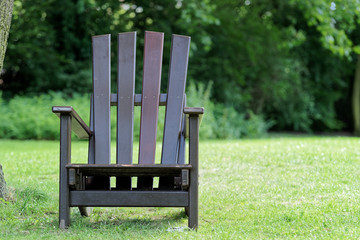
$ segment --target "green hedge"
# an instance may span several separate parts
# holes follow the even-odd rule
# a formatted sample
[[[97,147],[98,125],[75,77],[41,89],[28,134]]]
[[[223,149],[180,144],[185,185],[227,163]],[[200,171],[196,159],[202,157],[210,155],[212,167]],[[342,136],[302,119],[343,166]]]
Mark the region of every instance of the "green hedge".
[[[0,92],[0,138],[23,139],[59,139],[59,119],[51,111],[51,106],[73,106],[86,123],[89,123],[90,95],[84,94],[75,94],[70,98],[61,93],[49,92],[51,93],[34,96],[17,96],[7,101],[2,98]],[[201,106],[205,107],[205,114],[202,121],[200,129],[200,137],[203,138],[213,139],[218,138],[222,139],[246,137],[257,137],[264,134],[270,125],[263,120],[261,116],[257,116],[251,112],[241,113],[236,112],[234,108],[214,103],[210,101],[211,89],[211,83],[207,86],[190,84],[187,93],[187,106]],[[165,108],[161,106],[159,111],[158,134],[158,139],[161,141],[164,123]],[[140,119],[140,108],[135,107],[134,116],[135,120],[134,129],[134,138],[138,139],[139,135]],[[112,139],[116,139],[116,110],[113,106],[111,113],[111,133]]]

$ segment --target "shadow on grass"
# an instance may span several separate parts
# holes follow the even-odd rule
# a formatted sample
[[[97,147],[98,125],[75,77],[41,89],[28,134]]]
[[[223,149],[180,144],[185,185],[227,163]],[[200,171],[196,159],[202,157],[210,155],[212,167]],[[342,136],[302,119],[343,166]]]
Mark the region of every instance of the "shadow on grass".
[[[181,221],[182,219],[187,220],[187,216],[184,211],[178,211],[174,212],[170,210],[156,209],[148,209],[144,208],[143,210],[138,210],[134,213],[128,211],[124,211],[118,210],[114,213],[111,213],[111,210],[102,210],[91,213],[93,214],[89,217],[84,217],[77,213],[72,213],[71,218],[71,224],[68,230],[85,229],[106,229],[116,227],[125,230],[131,229],[136,231],[137,230],[143,230],[149,228],[159,228],[173,226],[180,224],[186,226]],[[58,221],[56,220],[50,223],[58,227]],[[155,214],[150,214],[153,212]]]

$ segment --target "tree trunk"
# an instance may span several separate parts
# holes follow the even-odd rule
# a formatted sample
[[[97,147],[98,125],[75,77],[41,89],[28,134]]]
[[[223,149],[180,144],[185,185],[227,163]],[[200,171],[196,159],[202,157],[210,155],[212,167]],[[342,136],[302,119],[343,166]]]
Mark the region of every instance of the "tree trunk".
[[[3,66],[3,62],[5,55],[7,45],[7,41],[10,28],[13,6],[13,0],[0,0],[0,74]]]
[[[4,180],[4,175],[2,170],[2,166],[0,164],[0,198],[6,199],[5,198],[5,196],[7,192],[5,178]]]
[[[15,0],[0,0],[0,75],[3,67],[3,63],[7,46],[7,41],[9,33],[12,15],[13,5],[13,1]],[[6,184],[1,164],[0,167],[0,198],[5,198],[6,192]]]
[[[360,55],[357,55],[357,61],[355,74],[353,88],[352,102],[353,112],[354,129],[354,133],[356,136],[360,136]]]

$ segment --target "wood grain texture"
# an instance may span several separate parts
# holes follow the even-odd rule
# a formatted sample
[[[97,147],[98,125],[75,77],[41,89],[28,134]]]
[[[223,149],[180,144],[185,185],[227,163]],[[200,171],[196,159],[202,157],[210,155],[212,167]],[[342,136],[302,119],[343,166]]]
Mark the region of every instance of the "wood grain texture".
[[[190,41],[190,37],[178,35],[172,35],[172,41],[170,57],[170,64],[167,94],[166,108],[164,128],[163,139],[163,143],[161,161],[164,164],[177,164],[179,153],[179,142],[181,134],[181,124],[183,112],[183,107],[187,73]],[[170,177],[162,177],[159,181],[159,188],[165,190],[172,190],[175,186],[174,178]]]
[[[95,154],[95,164],[110,163],[110,38],[111,40],[110,34],[106,35],[95,36],[92,38],[93,60],[93,85],[94,107],[94,120]]]
[[[161,162],[164,164],[176,164],[178,155],[179,142],[181,130],[181,124],[183,112],[182,113],[183,107],[187,72],[190,42],[190,37],[177,35],[173,35],[170,60],[169,81],[168,80],[167,101],[164,128],[162,155]]]
[[[160,90],[161,73],[162,67],[163,46],[164,34],[156,32],[145,32],[144,57],[144,61],[143,78],[141,119],[140,130],[139,153],[139,164],[153,164],[155,161],[156,137],[158,117]],[[153,177],[138,177],[138,189],[147,190],[152,190],[153,186]]]
[[[136,32],[130,32],[128,33],[122,33],[118,34],[118,46],[117,91],[117,138],[116,161],[119,164],[131,164],[133,156],[133,137],[134,115],[135,78],[136,50]],[[116,190],[131,190],[131,177],[116,177]]]
[[[119,164],[128,164],[132,163],[133,147],[133,130],[134,108],[135,70],[136,48],[136,32],[131,32],[129,33],[124,33],[118,34],[118,55],[117,96],[117,162]]]
[[[156,137],[158,116],[160,89],[163,49],[163,40],[164,36],[163,33],[151,32],[145,32],[144,60],[143,79],[142,102],[140,132],[139,153],[139,163],[146,164],[146,163],[153,164],[155,159]]]

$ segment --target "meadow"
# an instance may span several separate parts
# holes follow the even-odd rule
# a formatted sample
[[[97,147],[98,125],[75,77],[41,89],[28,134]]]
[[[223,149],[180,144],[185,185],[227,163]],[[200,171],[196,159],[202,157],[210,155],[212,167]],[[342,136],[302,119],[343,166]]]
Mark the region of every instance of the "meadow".
[[[0,201],[0,239],[171,239],[316,239],[356,239],[360,238],[359,220],[360,216],[360,139],[348,137],[278,137],[257,139],[200,141],[200,176],[199,227],[198,231],[187,230],[187,217],[182,208],[96,208],[90,218],[81,217],[77,209],[73,207],[71,216],[72,224],[68,230],[59,230],[58,225],[58,191],[59,143],[55,141],[34,141],[0,140],[0,163],[3,167],[10,194],[9,199]],[[72,144],[72,162],[85,162],[87,154],[87,142],[75,141]],[[112,142],[112,155],[115,159],[115,142]],[[161,144],[157,144],[157,155],[159,158]],[[138,145],[134,144],[135,154]]]

